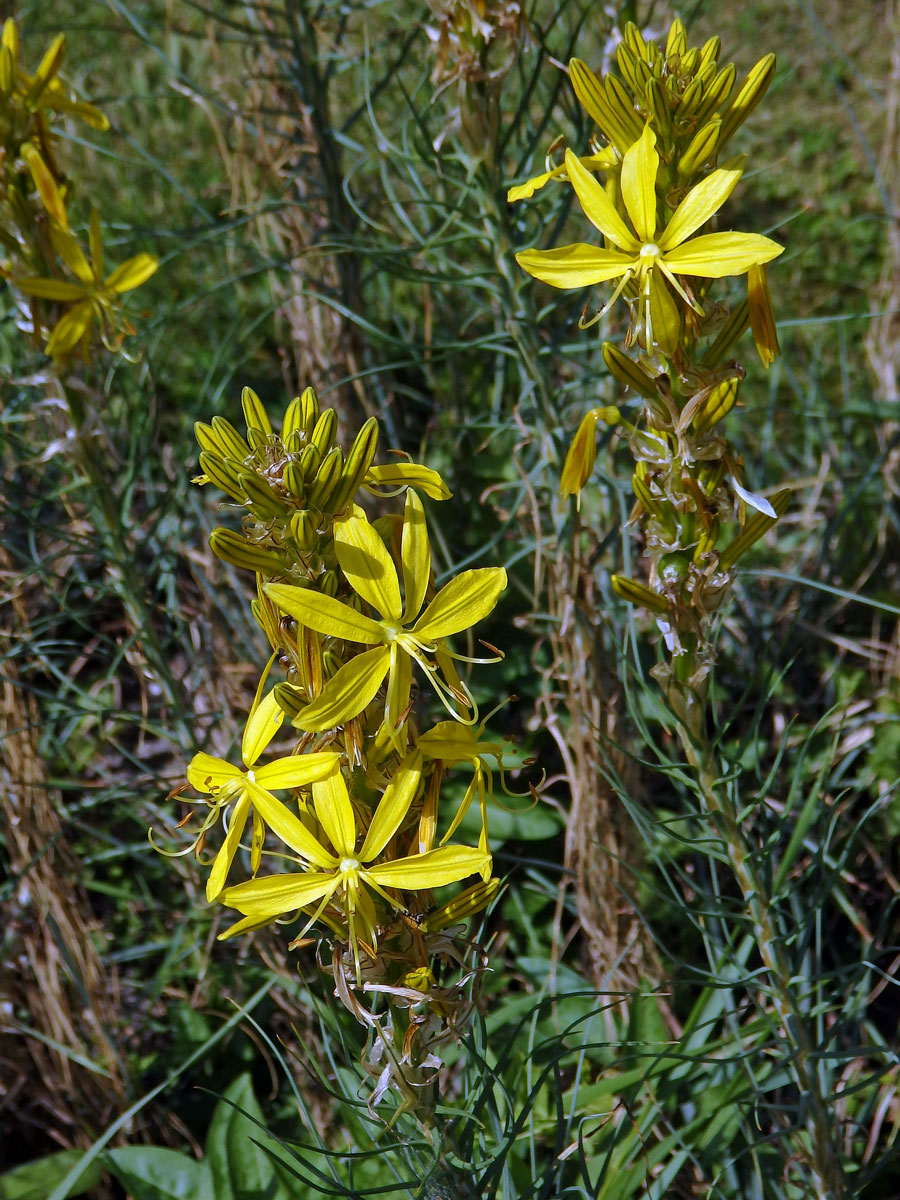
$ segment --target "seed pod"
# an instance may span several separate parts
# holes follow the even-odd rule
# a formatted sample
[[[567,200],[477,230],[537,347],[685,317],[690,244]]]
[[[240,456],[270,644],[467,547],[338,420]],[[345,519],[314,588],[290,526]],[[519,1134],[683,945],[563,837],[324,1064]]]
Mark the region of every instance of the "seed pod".
[[[753,111],[765,94],[773,78],[776,64],[775,55],[770,53],[758,62],[752,69],[740,89],[723,115],[723,125],[719,143],[724,144]]]
[[[282,480],[285,487],[293,496],[300,500],[304,499],[306,492],[306,481],[303,473],[296,462],[290,460],[283,469]]]
[[[364,424],[357,435],[347,456],[340,481],[335,488],[329,503],[329,511],[336,512],[342,508],[354,497],[374,459],[377,448],[379,432],[377,418],[371,417]]]
[[[340,480],[344,464],[342,452],[338,447],[334,447],[324,458],[308,493],[308,499],[310,507],[318,508],[324,511],[331,511],[330,504],[331,498]]]
[[[714,155],[719,138],[721,122],[717,116],[699,129],[679,159],[677,167],[677,172],[679,179],[686,179],[698,172]]]
[[[252,428],[258,429],[265,435],[271,435],[272,429],[270,420],[257,394],[250,387],[243,387],[241,398],[242,407],[248,431]]]
[[[719,555],[719,567],[724,570],[730,569],[747,550],[769,530],[786,511],[790,500],[790,489],[784,489],[771,498],[771,504],[777,515],[773,518],[756,510],[740,532]]]
[[[255,571],[270,576],[281,574],[288,564],[286,558],[280,551],[251,543],[233,531],[221,527],[213,530],[209,538],[209,545],[218,558],[234,566]]]
[[[199,454],[199,464],[204,474],[223,491],[233,499],[241,503],[245,502],[245,494],[238,480],[237,473],[229,468],[226,461],[216,455],[204,451]],[[241,464],[240,470],[244,470]]]
[[[664,597],[660,596],[642,583],[617,575],[611,575],[612,588],[617,595],[629,603],[646,608],[653,612],[664,615],[669,613],[669,604]]]
[[[337,415],[335,410],[331,408],[321,413],[309,437],[310,444],[316,447],[322,456],[326,456],[333,446],[337,428]]]
[[[221,416],[214,416],[211,423],[214,433],[224,448],[224,454],[242,463],[250,456],[250,449],[247,443],[231,423]]]
[[[254,472],[243,471],[238,477],[238,481],[245,492],[250,504],[251,512],[265,520],[271,517],[283,517],[286,513],[286,507],[267,482]]]

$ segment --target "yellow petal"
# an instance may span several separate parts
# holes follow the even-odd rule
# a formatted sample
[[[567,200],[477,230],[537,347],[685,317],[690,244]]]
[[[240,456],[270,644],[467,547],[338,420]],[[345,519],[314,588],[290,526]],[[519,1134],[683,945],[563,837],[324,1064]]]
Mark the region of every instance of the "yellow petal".
[[[665,252],[681,244],[714,214],[725,203],[742,175],[742,170],[723,169],[715,170],[689,191],[679,205],[658,241],[660,248]]]
[[[736,233],[716,233],[699,236],[666,253],[664,260],[675,273],[708,278],[720,278],[744,273],[752,266],[767,263],[782,253],[784,248],[763,235]]]
[[[666,356],[671,356],[675,353],[680,341],[682,321],[680,309],[663,279],[655,271],[650,291],[650,309],[653,340]]]
[[[240,797],[231,814],[227,834],[222,846],[216,856],[206,887],[206,897],[208,902],[213,902],[223,890],[228,872],[234,860],[249,813],[251,804],[250,797],[245,794]]]
[[[565,158],[565,163],[569,177],[584,212],[593,225],[607,238],[622,249],[636,254],[641,245],[630,231],[603,187],[582,165],[577,157],[567,148]]]
[[[389,735],[401,751],[405,748],[405,738],[401,737],[401,722],[409,703],[412,676],[410,655],[395,641],[390,648],[391,655],[384,715],[384,722]]]
[[[309,732],[319,732],[340,726],[361,713],[376,695],[389,669],[391,654],[389,648],[385,646],[362,653],[340,668],[324,687],[318,698],[305,708],[294,718],[293,723],[296,727]]]
[[[64,229],[68,229],[67,213],[62,195],[51,172],[38,150],[31,143],[27,142],[22,145],[22,155],[25,160],[37,191],[49,216]]]
[[[272,739],[280,726],[284,715],[275,698],[274,689],[270,691],[265,700],[261,700],[262,692],[276,656],[273,652],[260,679],[242,739],[242,758],[247,767],[252,767],[262,752]]]
[[[536,191],[544,187],[550,180],[562,178],[566,173],[566,165],[564,163],[555,168],[509,189],[507,195],[507,203],[513,203],[523,199],[531,198]],[[609,169],[616,166],[618,160],[612,147],[606,147],[597,153],[589,156],[579,156],[579,162],[587,169]]]
[[[504,568],[482,568],[464,572],[448,583],[431,602],[414,628],[413,633],[421,640],[431,641],[453,635],[470,627],[487,615],[494,609],[500,594],[507,586],[507,576]]]
[[[99,109],[88,103],[70,100],[62,89],[58,90],[49,85],[44,94],[44,106],[58,112],[74,116],[83,120],[90,126],[99,131],[105,131],[109,129],[109,120]]]
[[[66,313],[55,326],[47,343],[46,352],[50,357],[67,355],[87,334],[93,321],[93,307],[90,300],[83,300]]]
[[[406,486],[414,486],[431,499],[442,500],[450,498],[451,493],[438,472],[419,464],[409,462],[371,466],[366,473],[364,485],[370,492],[377,488],[393,489]]]
[[[374,814],[359,855],[360,860],[364,863],[370,862],[380,854],[390,839],[401,826],[416,795],[421,781],[423,757],[421,751],[415,750],[401,762],[386,789]]]
[[[364,516],[351,515],[334,523],[335,549],[340,566],[354,590],[385,619],[396,622],[400,621],[402,609],[398,576],[392,559],[381,538]]]
[[[402,619],[404,625],[415,619],[421,610],[431,573],[431,560],[430,545],[424,508],[416,492],[410,487],[407,492],[401,541],[401,558],[405,601]]]
[[[82,300],[85,296],[85,289],[83,285],[64,280],[59,280],[46,277],[24,277],[13,279],[14,286],[27,294],[47,299],[68,302]]]
[[[307,627],[321,634],[370,645],[386,642],[386,632],[379,623],[334,598],[310,589],[280,584],[266,584],[263,591],[283,611],[294,617]]]
[[[622,162],[621,181],[622,196],[639,240],[644,243],[655,243],[657,220],[656,179],[659,166],[659,157],[655,148],[655,135],[648,123],[637,142],[626,151]],[[631,249],[636,247],[623,245],[623,248]]]
[[[318,900],[334,891],[340,882],[340,876],[330,871],[274,875],[248,881],[226,889],[219,897],[222,903],[259,922],[293,911]]]
[[[361,871],[363,878],[370,878],[379,885],[407,890],[417,890],[423,888],[434,888],[458,881],[474,874],[481,873],[490,866],[491,857],[483,851],[467,847],[447,846],[423,854],[403,858]]]
[[[485,806],[485,798],[481,764],[476,761],[475,773],[468,787],[458,810],[444,836],[441,840],[442,844],[448,841],[461,823],[469,808],[476,793],[480,797],[483,810]]]
[[[590,477],[594,466],[596,451],[596,425],[598,416],[597,409],[590,409],[582,420],[568,451],[560,478],[560,495],[578,495]]]
[[[154,274],[158,268],[159,262],[155,256],[146,253],[142,253],[133,257],[114,270],[106,280],[104,285],[105,289],[118,293],[122,293],[136,288],[142,284]]]
[[[547,251],[527,250],[515,255],[517,263],[530,275],[552,286],[563,289],[584,287],[622,276],[637,265],[637,259],[633,256],[581,243],[576,243]]]
[[[775,317],[765,267],[753,265],[748,272],[748,308],[752,332],[759,357],[763,364],[767,369],[780,353]]]
[[[281,789],[301,787],[325,778],[335,771],[341,756],[333,751],[318,752],[284,756],[252,772],[255,782],[264,789]]]
[[[290,809],[275,797],[255,783],[247,783],[254,807],[269,829],[297,854],[305,860],[325,869],[335,867],[338,861],[329,851],[324,848],[309,830]]]
[[[356,831],[355,818],[345,782],[339,771],[335,771],[328,778],[314,783],[312,789],[315,813],[338,857],[342,859],[355,857]]]
[[[198,792],[209,793],[217,791],[227,783],[243,777],[243,772],[237,767],[219,758],[200,752],[195,755],[187,769],[187,779]]]
[[[13,18],[9,17],[4,22],[0,36],[0,43],[10,54],[12,58],[14,68],[17,68],[18,58],[18,36],[15,22]]]
[[[59,225],[53,225],[51,229],[51,240],[58,254],[76,277],[87,286],[93,286],[95,278],[91,268],[75,237],[66,229]]]
[[[37,95],[58,71],[65,55],[66,41],[65,35],[59,34],[55,38],[41,60],[33,78],[32,91],[37,89]]]

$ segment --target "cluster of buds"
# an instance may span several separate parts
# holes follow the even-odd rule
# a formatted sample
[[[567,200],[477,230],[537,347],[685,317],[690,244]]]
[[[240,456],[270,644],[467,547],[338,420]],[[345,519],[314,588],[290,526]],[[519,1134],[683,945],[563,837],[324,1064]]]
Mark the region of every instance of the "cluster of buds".
[[[528,42],[530,28],[521,0],[428,0],[430,10],[439,23],[436,27],[427,26],[427,32],[435,47],[435,62],[431,81],[438,86],[436,96],[453,85],[457,85],[458,103],[449,125],[438,140],[437,148],[450,132],[459,133],[470,153],[480,159],[490,154],[499,123],[499,89],[514,64],[520,48]]]
[[[742,176],[745,158],[719,158],[733,134],[761,100],[774,74],[774,56],[763,57],[737,89],[734,64],[719,66],[720,40],[712,37],[701,47],[691,47],[679,19],[672,25],[664,48],[644,39],[634,24],[627,25],[617,51],[618,73],[600,77],[576,58],[568,69],[576,97],[598,128],[585,157],[566,149],[563,161],[508,193],[511,201],[527,198],[553,180],[571,186],[586,218],[602,236],[602,245],[579,243],[554,249],[529,249],[515,257],[533,277],[564,290],[614,282],[613,294],[594,317],[580,320],[584,329],[623,299],[630,315],[623,348],[604,342],[603,358],[612,375],[641,406],[633,422],[624,419],[617,405],[590,409],[575,436],[562,473],[562,493],[579,495],[594,466],[596,424],[599,420],[625,430],[635,462],[633,521],[639,524],[648,569],[646,582],[614,575],[613,586],[621,597],[654,613],[671,659],[656,668],[657,678],[689,728],[696,724],[712,658],[707,621],[728,591],[736,561],[786,511],[788,490],[766,499],[741,483],[742,462],[720,427],[737,402],[745,372],[728,354],[750,324],[762,363],[768,366],[779,351],[765,267],[783,248],[760,234],[698,231],[717,215]],[[732,306],[710,296],[714,281],[729,276],[747,276],[748,294]]]
[[[223,418],[197,423],[203,483],[215,482],[244,513],[242,533],[216,528],[210,540],[214,553],[234,565],[255,571],[257,596],[252,608],[271,648],[242,737],[242,767],[205,753],[195,755],[186,774],[189,783],[202,796],[193,803],[203,811],[190,845],[179,853],[202,852],[209,831],[221,820],[226,833],[210,864],[206,896],[241,915],[222,938],[299,916],[301,927],[290,947],[318,944],[321,962],[334,979],[336,995],[370,1030],[369,1065],[378,1064],[378,1094],[394,1085],[407,1101],[428,1092],[439,1060],[436,1051],[470,1011],[473,980],[482,971],[460,949],[461,922],[488,905],[500,884],[493,878],[486,806],[494,781],[488,764],[493,759],[503,779],[502,744],[484,739],[476,704],[455,663],[480,661],[455,653],[447,639],[470,628],[494,609],[507,577],[502,567],[465,570],[436,591],[421,492],[436,501],[450,497],[438,473],[407,459],[376,465],[378,422],[368,420],[346,453],[337,445],[338,419],[334,409],[322,410],[311,387],[289,405],[277,433],[255,392],[243,389],[246,437]],[[414,716],[416,682],[424,677],[443,702],[450,718],[421,731]],[[440,785],[447,770],[463,767],[472,773],[455,813],[444,813]],[[371,520],[356,501],[361,489],[374,496],[405,496],[403,511]],[[477,847],[450,842],[476,798],[482,821]],[[261,762],[275,734],[293,729],[293,743],[288,754]],[[231,883],[246,829],[250,879]],[[457,897],[439,904],[433,891],[474,877],[475,881]],[[331,943],[330,959],[321,960],[322,939]],[[277,871],[261,873],[262,862],[275,861]]]
[[[80,348],[87,358],[95,323],[106,349],[118,350],[125,336],[134,331],[121,309],[121,295],[141,285],[157,270],[158,260],[150,254],[138,254],[106,275],[99,218],[95,209],[91,214],[88,255],[70,228],[69,207],[74,187],[59,165],[50,117],[76,117],[101,132],[109,128],[107,118],[93,105],[75,99],[58,75],[65,52],[65,37],[56,37],[32,75],[22,70],[15,21],[6,19],[0,37],[0,275],[10,283],[17,296],[24,329],[58,362]]]

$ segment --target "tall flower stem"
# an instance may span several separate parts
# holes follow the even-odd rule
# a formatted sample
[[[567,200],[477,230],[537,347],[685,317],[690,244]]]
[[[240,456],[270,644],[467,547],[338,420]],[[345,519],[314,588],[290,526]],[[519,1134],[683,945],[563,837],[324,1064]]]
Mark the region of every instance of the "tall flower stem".
[[[705,739],[698,739],[679,725],[680,739],[687,759],[696,772],[703,809],[723,839],[730,867],[752,925],[753,937],[768,978],[768,993],[783,1033],[792,1050],[790,1065],[807,1111],[808,1146],[802,1145],[798,1150],[808,1168],[812,1190],[809,1194],[817,1200],[842,1200],[846,1195],[839,1155],[833,1140],[827,1105],[814,1064],[814,1043],[797,981],[793,979],[790,965],[778,927],[777,913],[762,876],[753,862],[753,853],[732,799],[716,772],[714,755]]]

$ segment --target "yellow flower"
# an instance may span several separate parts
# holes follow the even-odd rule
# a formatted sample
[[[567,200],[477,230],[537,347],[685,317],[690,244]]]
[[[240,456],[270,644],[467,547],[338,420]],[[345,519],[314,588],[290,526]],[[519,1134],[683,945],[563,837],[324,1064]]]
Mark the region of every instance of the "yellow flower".
[[[187,770],[187,779],[196,790],[213,797],[211,809],[197,840],[201,839],[209,827],[233,804],[225,840],[215,859],[206,887],[207,900],[211,902],[221,894],[248,818],[252,810],[253,826],[251,865],[254,875],[259,867],[264,831],[262,812],[266,811],[269,802],[278,803],[268,790],[301,787],[322,779],[337,769],[339,754],[328,752],[284,756],[257,769],[257,760],[282,723],[284,714],[275,701],[274,692],[260,702],[258,693],[242,738],[242,756],[246,770],[202,752],[195,755]],[[268,672],[268,666],[260,685],[260,691]]]
[[[318,697],[293,720],[296,726],[312,733],[340,726],[361,713],[376,695],[384,680],[388,680],[384,724],[394,740],[404,725],[409,703],[412,661],[427,673],[451,714],[462,720],[454,705],[458,703],[474,710],[476,705],[462,684],[447,685],[428,656],[452,655],[442,640],[470,627],[491,612],[507,582],[504,568],[485,568],[466,571],[447,583],[419,616],[431,575],[431,555],[423,505],[411,487],[407,492],[401,540],[403,599],[396,567],[381,538],[358,507],[334,524],[335,548],[339,564],[354,591],[378,616],[377,620],[332,597],[308,589],[280,584],[266,584],[265,593],[279,608],[319,634],[374,647],[350,660],[329,680]]]
[[[567,453],[560,480],[560,495],[575,495],[580,501],[580,492],[587,482],[593,470],[596,452],[596,421],[601,419],[608,424],[616,424],[620,419],[621,414],[614,405],[590,409],[582,420]]]
[[[78,282],[46,277],[22,277],[12,279],[13,284],[26,294],[73,305],[54,326],[45,350],[52,357],[64,357],[88,337],[95,317],[101,327],[101,335],[108,349],[117,348],[106,341],[109,333],[120,331],[118,342],[131,328],[118,311],[118,296],[138,287],[154,274],[160,264],[155,256],[143,252],[129,259],[104,278],[104,260],[98,213],[94,210],[91,217],[90,232],[90,264],[72,233],[56,223],[50,228],[53,245],[62,260],[76,277]]]
[[[578,243],[547,251],[527,250],[516,255],[517,262],[531,275],[557,288],[579,288],[614,279],[620,279],[610,305],[633,279],[638,284],[643,311],[644,337],[648,350],[657,342],[665,353],[672,353],[677,343],[681,318],[666,282],[695,310],[702,311],[676,276],[715,278],[742,274],[777,257],[784,248],[763,235],[728,232],[691,236],[729,197],[743,172],[737,168],[717,168],[688,192],[664,227],[658,221],[656,185],[659,163],[653,131],[647,126],[638,141],[625,152],[621,174],[621,194],[633,229],[629,227],[608,195],[570,150],[566,152],[567,172],[587,218],[617,250]]]
[[[95,129],[106,130],[110,126],[107,117],[92,105],[71,99],[66,88],[56,76],[62,64],[66,44],[64,35],[58,35],[47,50],[33,76],[22,71],[19,66],[18,38],[15,21],[9,17],[4,23],[0,40],[0,91],[9,110],[21,109],[30,114],[39,114],[46,110],[80,117]]]
[[[378,863],[377,859],[400,828],[419,789],[422,771],[422,753],[416,750],[405,757],[382,795],[361,845],[354,812],[343,777],[337,772],[312,785],[314,813],[331,846],[320,843],[288,808],[271,796],[261,806],[265,823],[295,852],[302,866],[313,865],[318,870],[271,875],[227,888],[220,898],[225,905],[236,909],[245,917],[222,936],[230,936],[318,902],[318,907],[302,932],[315,922],[329,902],[335,900],[343,910],[359,975],[357,919],[373,949],[377,944],[377,921],[374,904],[366,889],[375,893],[395,909],[405,911],[402,904],[385,892],[385,888],[414,891],[442,886],[490,870],[490,855],[483,851],[461,846],[449,846]]]

